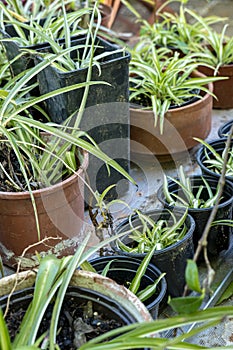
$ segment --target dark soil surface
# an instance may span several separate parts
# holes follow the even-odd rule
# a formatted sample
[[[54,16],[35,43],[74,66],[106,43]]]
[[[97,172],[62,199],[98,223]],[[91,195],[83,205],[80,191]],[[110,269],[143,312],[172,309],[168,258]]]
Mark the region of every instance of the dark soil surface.
[[[0,191],[8,192],[25,191],[26,185],[25,180],[20,170],[20,166],[15,154],[9,146],[8,148],[7,143],[5,143],[1,142],[0,153],[0,162],[2,166],[0,169]],[[30,162],[26,159],[24,159],[25,170],[26,169],[30,171],[31,169]],[[12,182],[14,182],[15,186],[12,185]],[[10,178],[14,181],[9,181],[11,180],[8,178]],[[36,188],[31,187],[34,189]]]
[[[77,298],[71,296],[65,298],[59,320],[57,339],[57,343],[62,350],[75,350],[85,342],[111,330],[124,325],[124,322],[116,320],[116,317],[112,318],[112,315],[108,316],[106,311],[98,311],[96,307],[92,301],[81,301]],[[9,311],[7,315],[6,320],[10,335],[12,341],[15,337],[20,325],[26,310],[26,309],[21,302],[18,309],[14,308]],[[50,305],[42,322],[39,331],[38,336],[44,333],[48,333],[52,311],[52,305]]]

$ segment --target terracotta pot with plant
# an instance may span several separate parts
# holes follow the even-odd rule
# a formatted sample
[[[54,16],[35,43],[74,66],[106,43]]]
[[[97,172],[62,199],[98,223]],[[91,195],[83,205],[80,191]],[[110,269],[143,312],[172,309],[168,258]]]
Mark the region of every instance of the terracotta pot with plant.
[[[228,109],[233,107],[233,38],[226,35],[227,25],[225,25],[220,33],[218,33],[208,26],[206,26],[206,32],[203,38],[203,43],[201,44],[194,45],[192,50],[196,53],[198,61],[200,65],[199,70],[208,76],[224,77],[228,78],[226,79],[214,82],[214,93],[216,98],[213,102],[213,107],[221,109]]]
[[[151,153],[161,157],[172,155],[183,152],[193,147],[198,143],[194,138],[201,134],[203,139],[208,136],[211,128],[211,118],[213,89],[212,82],[220,78],[207,77],[197,71],[198,64],[192,55],[183,57],[179,57],[177,52],[171,56],[166,55],[169,51],[164,48],[156,49],[149,40],[146,45],[143,43],[139,43],[132,52],[132,59],[130,63],[130,97],[131,151],[143,154],[147,154]]]
[[[178,1],[171,0],[163,2],[157,7],[155,20],[151,23],[145,20],[141,20],[140,35],[140,40],[144,41],[151,40],[157,48],[164,47],[170,49],[171,56],[176,50],[181,56],[191,53],[193,43],[201,43],[206,32],[206,26],[212,26],[217,23],[226,20],[226,18],[214,15],[205,17],[202,16],[195,11],[189,8],[183,0]],[[170,12],[165,10],[165,6],[169,3],[177,7],[177,2],[180,3],[178,11]]]
[[[40,111],[49,121],[49,116],[39,107],[39,103],[62,92],[86,87],[83,99],[84,106],[87,96],[90,82],[78,84],[37,97],[29,95],[35,85],[26,85],[41,70],[51,63],[44,61],[27,71],[24,75],[10,80],[1,90],[1,102],[0,106],[1,122],[0,138],[1,142],[1,185],[0,202],[2,214],[0,220],[0,251],[4,262],[11,266],[16,266],[20,259],[22,268],[31,267],[36,263],[34,255],[36,251],[42,251],[53,252],[60,255],[74,252],[82,239],[82,231],[84,219],[84,173],[88,163],[87,158],[87,152],[114,166],[129,178],[126,172],[114,161],[102,152],[99,148],[85,132],[79,130],[77,122],[70,127],[69,120],[63,126],[52,123],[44,123],[33,118],[33,111]],[[25,248],[49,237],[49,241],[43,241],[43,245],[33,247],[22,257]],[[77,120],[81,119],[81,111]],[[43,133],[47,133],[46,139]]]
[[[1,310],[7,313],[5,319],[10,335],[9,343],[16,349],[25,346],[43,347],[46,341],[52,345],[57,344],[62,348],[73,349],[81,346],[87,341],[112,329],[132,323],[152,320],[146,308],[132,292],[110,279],[92,272],[76,270],[80,265],[102,246],[107,242],[103,242],[93,248],[86,249],[90,235],[87,236],[74,255],[59,259],[52,255],[40,259],[39,271],[25,271],[5,277],[0,282],[0,325],[1,335],[0,346],[4,334]],[[14,323],[10,322],[14,316]],[[58,332],[58,327],[63,329]]]

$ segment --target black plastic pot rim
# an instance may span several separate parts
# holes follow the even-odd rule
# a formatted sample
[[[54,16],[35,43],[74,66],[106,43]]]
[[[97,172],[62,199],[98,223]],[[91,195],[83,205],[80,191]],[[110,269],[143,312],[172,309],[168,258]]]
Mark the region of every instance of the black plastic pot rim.
[[[220,178],[220,174],[217,173],[209,169],[204,163],[204,161],[206,158],[204,154],[204,150],[206,149],[211,155],[211,153],[203,144],[197,152],[196,157],[197,162],[201,169],[205,171],[210,177],[215,178]],[[209,141],[208,144],[215,148],[214,146],[217,145],[225,145],[227,141],[227,137],[223,137],[225,138],[220,138],[215,140]],[[232,183],[233,179],[233,176],[230,176],[226,175],[226,179],[231,181]],[[233,145],[233,140],[231,140],[231,145]],[[225,147],[222,149],[223,150]]]
[[[128,312],[123,306],[116,301],[107,296],[87,288],[79,287],[69,286],[67,290],[66,294],[72,296],[80,297],[84,299],[90,300],[97,303],[113,313],[114,313],[126,324],[134,323],[135,319],[133,315]],[[12,303],[15,304],[21,302],[25,300],[32,300],[33,295],[34,291],[34,287],[30,287],[25,289],[14,292],[12,296]],[[0,307],[4,308],[7,305],[8,295],[0,297]]]
[[[163,202],[161,203],[165,203],[169,206],[168,207],[172,209],[177,208],[177,210],[184,210],[187,208],[189,213],[191,214],[191,213],[203,211],[204,212],[212,211],[213,207],[213,206],[206,208],[188,208],[184,206],[169,205],[169,202],[168,204],[164,198]],[[227,184],[229,188],[232,188],[232,197],[222,203],[218,204],[217,208],[219,209],[226,206],[231,204],[233,201],[233,190],[232,183],[228,180],[226,178],[225,182],[226,186]],[[216,182],[216,186],[218,182],[218,180],[212,176],[205,176],[206,181],[210,180]],[[200,175],[193,175],[195,176],[191,176],[190,179],[200,179],[203,177]],[[174,183],[173,180],[168,180],[168,187],[169,185],[169,184]],[[162,186],[158,189],[158,193],[160,190],[163,194]]]
[[[129,261],[135,263],[139,266],[141,262],[142,261],[133,257],[127,258],[123,255],[115,255],[111,256],[107,256],[89,260],[91,264],[98,259],[100,263],[105,261],[106,259],[108,263],[111,260],[122,262],[129,263]],[[155,305],[160,303],[164,297],[166,293],[167,287],[166,276],[159,281],[160,290],[157,294],[158,294],[156,298],[149,304],[146,303],[146,301],[144,302],[149,311],[155,307]],[[146,270],[147,271],[148,270],[155,275],[157,275],[156,278],[160,278],[159,277],[162,273],[155,265],[149,264]],[[119,268],[115,267],[115,268],[110,266],[109,271],[117,271],[121,270],[122,271],[131,271],[136,273],[136,269],[135,271],[130,268],[125,267],[125,268],[121,267]],[[156,296],[156,292],[154,293]]]
[[[231,120],[221,126],[218,130],[218,136],[221,138],[223,138],[227,137],[227,132],[229,132],[231,127],[233,123],[233,120]],[[223,131],[226,129],[228,129],[229,126],[229,130],[226,132]]]
[[[120,57],[115,57],[110,59],[103,62],[99,62],[100,67],[107,67],[113,63],[113,62],[117,62],[117,63],[123,59],[128,61],[129,63],[131,56],[129,52],[114,45],[101,38],[97,37],[96,40],[103,44],[107,45],[112,49],[110,50],[105,49],[107,50],[105,51],[109,53],[109,56],[117,53],[117,50],[122,50],[122,52],[118,52],[119,56]],[[64,72],[60,70],[54,66],[50,66],[54,71],[57,74],[65,77],[73,74],[78,71],[83,72],[81,71],[86,71],[88,67],[82,68],[80,68],[66,72]],[[39,60],[40,61],[44,60],[43,59],[42,57],[37,55],[35,58],[35,61]],[[41,51],[43,52],[43,49],[48,49],[50,48],[49,43],[44,47],[43,47]],[[71,38],[71,45],[77,41],[77,38],[76,40]],[[93,67],[95,66],[93,63]],[[79,44],[79,42],[76,43]],[[79,38],[78,41],[80,40]]]
[[[195,222],[191,215],[189,213],[185,221],[187,224],[187,220],[191,221],[189,226],[188,231],[184,237],[179,241],[167,247],[160,250],[156,250],[154,251],[154,255],[160,255],[170,251],[178,247],[183,244],[183,242],[187,240],[192,237],[195,227]],[[112,243],[117,247],[118,251],[120,251],[125,255],[130,255],[135,258],[140,257],[140,258],[144,257],[147,253],[128,253],[123,251],[118,245],[116,239],[116,241]],[[123,232],[120,228],[124,228],[125,225],[128,224],[128,219],[125,219],[124,221],[119,224],[116,228],[117,233],[116,234]],[[162,211],[158,209],[158,211],[153,210],[153,211],[146,212],[145,214],[155,214],[157,213],[164,214],[169,211],[166,209],[162,210]],[[175,208],[175,212],[179,214],[183,214],[185,210],[186,209],[180,210]],[[122,237],[121,236],[121,240],[128,236],[129,236],[130,233],[129,233]]]

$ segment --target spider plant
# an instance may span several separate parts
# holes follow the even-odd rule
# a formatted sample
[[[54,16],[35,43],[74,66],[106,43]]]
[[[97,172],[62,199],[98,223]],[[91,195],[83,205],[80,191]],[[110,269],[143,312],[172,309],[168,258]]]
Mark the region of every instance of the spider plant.
[[[97,250],[97,246],[84,251],[87,241],[89,237],[87,237],[74,256],[70,256],[62,259],[57,259],[52,256],[44,258],[40,261],[40,267],[37,273],[35,289],[31,306],[25,316],[16,339],[12,342],[10,339],[7,327],[0,308],[0,328],[1,334],[0,343],[1,349],[8,350],[39,349],[42,341],[47,350],[57,348],[56,341],[57,327],[57,323],[67,287],[75,269],[93,254]],[[206,310],[196,311],[194,305],[190,305],[190,300],[186,300],[190,306],[184,308],[184,301],[190,297],[184,297],[180,309],[183,314],[163,319],[159,319],[148,322],[135,323],[112,330],[87,342],[80,346],[79,350],[94,350],[103,349],[110,350],[136,349],[144,347],[167,349],[204,349],[205,347],[195,345],[188,342],[188,338],[197,334],[203,330],[214,325],[220,324],[223,319],[228,316],[233,317],[233,307],[229,306],[223,307],[222,306],[210,308]],[[45,343],[43,341],[45,335],[37,340],[36,334],[43,314],[56,292],[55,303],[53,309],[49,335]],[[197,273],[192,264],[189,263],[186,275],[188,286],[194,290],[200,291],[200,286],[197,280]],[[188,326],[180,335],[170,338],[159,336],[160,333],[176,328],[190,325],[196,322],[200,323],[203,326],[194,328],[190,331]],[[98,247],[108,243],[108,240],[103,243],[99,243]],[[34,316],[37,311],[37,317]]]
[[[156,14],[157,14],[155,22],[152,25],[143,19],[140,31],[140,38],[146,40],[150,38],[156,46],[164,46],[175,50],[179,50],[185,54],[189,53],[193,43],[198,43],[203,41],[203,37],[206,32],[206,27],[224,20],[227,18],[215,16],[202,17],[193,11],[185,7],[184,1],[180,1],[179,13],[171,13],[164,11],[162,12],[163,5],[157,10]],[[166,3],[172,3],[172,1]]]
[[[178,179],[164,175],[163,190],[165,197],[166,201],[171,205],[175,205],[180,207],[180,206],[188,208],[208,208],[214,206],[215,203],[218,196],[219,186],[217,188],[214,194],[211,187],[208,183],[204,177],[201,177],[204,185],[201,185],[197,188],[195,188],[195,194],[191,182],[191,178],[187,177],[182,166],[180,166],[179,171],[179,179]],[[168,187],[168,178],[178,185],[182,192],[183,197],[175,193],[170,193]],[[207,191],[208,195],[208,199],[204,199],[202,195],[203,194],[203,190]]]
[[[157,221],[155,221],[149,216],[137,210],[135,212],[139,220],[140,226],[139,228],[135,228],[133,221],[135,215],[131,214],[129,218],[129,224],[132,231],[128,236],[130,240],[130,244],[124,244],[121,240],[117,240],[116,243],[121,250],[132,253],[145,253],[157,250],[161,250],[181,240],[185,236],[187,229],[185,222],[187,215],[187,210],[177,219],[175,215],[171,211],[171,220],[160,219]]]
[[[1,349],[21,349],[28,346],[32,346],[33,348],[42,343],[44,338],[48,338],[47,343],[45,340],[44,344],[49,344],[49,349],[57,349],[56,340],[58,332],[58,321],[62,305],[67,288],[76,269],[102,247],[116,238],[113,237],[109,238],[93,247],[87,249],[87,244],[90,238],[91,234],[90,232],[86,237],[73,256],[69,256],[59,259],[52,255],[42,258],[38,256],[40,262],[38,270],[36,275],[35,286],[33,294],[33,298],[21,323],[20,329],[11,344],[2,316],[1,309],[0,310],[0,323],[1,337],[0,341]],[[54,299],[54,302],[48,334],[42,335],[39,339],[37,335],[43,316],[46,311],[48,306]],[[87,288],[91,289],[91,286],[87,283]],[[4,347],[7,343],[8,347]]]
[[[90,28],[86,33],[86,35],[84,39],[80,41],[80,45],[73,53],[69,53],[65,55],[61,56],[56,60],[53,59],[52,65],[57,69],[63,72],[71,71],[88,67],[91,55],[92,55],[92,42],[95,46],[94,49],[95,51],[92,60],[93,65],[97,66],[100,73],[101,74],[100,62],[103,62],[105,58],[114,54],[125,51],[122,49],[114,49],[114,51],[102,51],[102,45],[98,43],[97,36],[101,21],[101,15],[99,10],[97,6],[99,2],[97,1],[94,6],[92,10],[92,14],[90,20]],[[47,40],[50,44],[50,49],[39,52],[36,53],[38,57],[50,59],[55,57],[62,49],[67,48],[72,46],[71,38],[72,32],[69,25],[68,20],[69,13],[67,14],[65,9],[63,5],[63,20],[66,24],[64,26],[66,30],[64,37],[65,37],[65,43],[60,43],[53,40]],[[97,18],[97,22],[94,27],[94,21],[95,17]],[[96,27],[92,32],[91,28]]]
[[[22,22],[31,19],[39,19],[44,18],[51,15],[58,16],[61,12],[61,4],[60,0],[50,0],[46,1],[42,0],[39,1],[27,0],[22,1],[18,0],[10,0],[6,1],[3,1],[5,9],[12,15],[12,18],[22,21]],[[69,0],[65,1],[66,6],[72,2]]]
[[[145,256],[138,267],[134,277],[131,281],[127,281],[127,283],[126,287],[132,292],[143,302],[144,302],[150,298],[156,291],[158,285],[161,280],[165,275],[165,273],[161,273],[159,277],[151,284],[149,285],[145,288],[141,290],[139,290],[141,284],[141,280],[144,275],[152,257],[157,246],[153,246],[155,247],[149,251]],[[116,259],[112,258],[106,265],[102,272],[101,271],[101,275],[105,276],[109,276],[108,275],[109,270],[111,270],[111,266],[114,261],[118,259]],[[86,270],[88,271],[97,272],[91,263],[91,262],[86,261],[81,267]]]
[[[10,42],[11,41],[15,42],[19,47],[26,47],[36,45],[43,43],[51,44],[59,39],[65,38],[65,42],[69,41],[71,36],[86,34],[87,30],[80,27],[79,24],[85,14],[90,14],[91,10],[90,8],[80,9],[74,12],[67,13],[64,0],[60,5],[61,9],[60,14],[55,16],[52,10],[47,17],[42,19],[41,18],[37,19],[31,18],[26,22],[21,20],[17,20],[3,3],[0,3],[1,17],[5,18],[1,22],[1,28],[5,37],[4,41]]]
[[[204,162],[206,164],[207,168],[213,171],[218,174],[221,174],[223,163],[224,154],[226,153],[226,148],[225,148],[220,152],[216,151],[213,146],[208,143],[205,141],[198,138],[195,139],[202,144],[205,148],[205,158],[206,158]],[[228,152],[228,158],[226,166],[226,176],[233,176],[233,147],[231,146]],[[208,149],[211,152],[207,152]]]
[[[8,64],[6,54],[3,46],[0,43],[0,85],[2,85],[2,82],[8,81],[10,79],[11,75],[10,69]]]
[[[210,82],[223,79],[216,77],[197,77],[193,76],[194,71],[199,67],[195,57],[191,55],[180,57],[178,51],[171,56],[167,55],[168,51],[165,47],[157,50],[152,42],[148,41],[146,45],[142,42],[139,42],[131,53],[132,57],[130,64],[130,99],[131,103],[139,105],[143,108],[153,110],[155,120],[154,122],[155,128],[159,119],[159,126],[161,134],[163,133],[163,127],[165,115],[168,110],[173,107],[177,108],[192,98],[201,99],[200,91],[213,95],[206,86]]]
[[[110,165],[117,169],[129,179],[129,175],[118,164],[100,150],[93,140],[85,133],[79,130],[79,125],[85,106],[85,102],[88,95],[89,85],[97,84],[97,82],[90,82],[92,66],[92,57],[90,60],[86,82],[66,87],[38,97],[30,96],[29,93],[35,84],[27,86],[33,77],[34,77],[54,60],[72,50],[69,48],[61,52],[53,59],[44,61],[22,73],[18,76],[10,80],[0,91],[0,137],[1,155],[7,154],[6,158],[1,159],[0,165],[2,174],[6,177],[7,183],[11,182],[11,190],[22,191],[29,191],[31,198],[37,224],[38,238],[40,235],[40,230],[37,211],[33,195],[33,190],[37,187],[46,187],[60,181],[76,171],[78,167],[82,162],[80,150],[85,150],[103,160],[108,166]],[[84,94],[79,110],[76,114],[75,123],[73,123],[73,116],[62,126],[52,123],[44,123],[34,119],[31,113],[32,107],[42,112],[38,104],[49,98],[78,88],[84,88]],[[12,165],[6,168],[6,159],[15,159],[18,168],[8,172],[8,169],[12,169]],[[50,134],[50,141],[46,142],[43,138],[43,132]],[[19,169],[23,177],[19,180],[17,173]],[[73,124],[72,129],[68,124],[70,119]],[[86,139],[82,138],[85,134]]]
[[[226,65],[233,64],[233,38],[226,35],[226,31],[229,24],[225,24],[220,34],[213,30],[210,26],[206,26],[206,31],[203,36],[204,44],[198,44],[194,43],[192,51],[197,53],[197,61],[201,64],[207,64],[213,68],[215,77],[217,75],[220,67]]]

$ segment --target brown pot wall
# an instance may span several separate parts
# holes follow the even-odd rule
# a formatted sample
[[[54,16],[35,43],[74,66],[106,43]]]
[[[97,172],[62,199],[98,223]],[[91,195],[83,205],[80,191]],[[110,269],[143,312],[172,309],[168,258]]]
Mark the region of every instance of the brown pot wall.
[[[163,134],[161,136],[158,122],[156,127],[154,127],[154,115],[152,111],[139,109],[130,108],[130,122],[131,152],[146,155],[151,153],[158,156],[167,156],[179,153],[184,152],[198,144],[199,143],[192,138],[195,137],[205,139],[208,135],[211,129],[212,105],[212,96],[206,93],[202,99],[188,105],[170,110],[165,114]],[[209,83],[208,89],[213,92],[213,85]]]
[[[84,219],[84,184],[81,178],[84,178],[84,169],[86,169],[88,164],[88,154],[85,152],[83,163],[78,172],[62,182],[50,187],[39,190],[33,191],[38,213],[40,228],[40,237],[38,237],[36,222],[31,199],[29,192],[22,192],[18,193],[10,192],[0,192],[0,254],[7,265],[14,268],[25,248],[37,242],[46,237],[52,237],[58,239],[50,239],[43,244],[39,244],[27,251],[24,258],[35,259],[35,251],[39,252],[48,251],[59,256],[67,255],[74,253],[82,237],[82,230]],[[25,259],[22,259],[22,269],[33,266],[33,262]]]
[[[219,68],[219,71],[217,76],[228,77],[228,79],[220,81],[217,81],[213,83],[214,87],[213,93],[218,97],[213,99],[213,108],[220,109],[226,109],[233,108],[233,64],[229,65],[225,65]],[[208,76],[212,76],[213,74],[213,70],[207,67],[200,66],[199,69],[202,73]]]
[[[101,24],[103,26],[107,28],[110,28],[111,23],[112,7],[109,6],[105,4],[100,4],[99,7],[100,12],[102,17]]]

